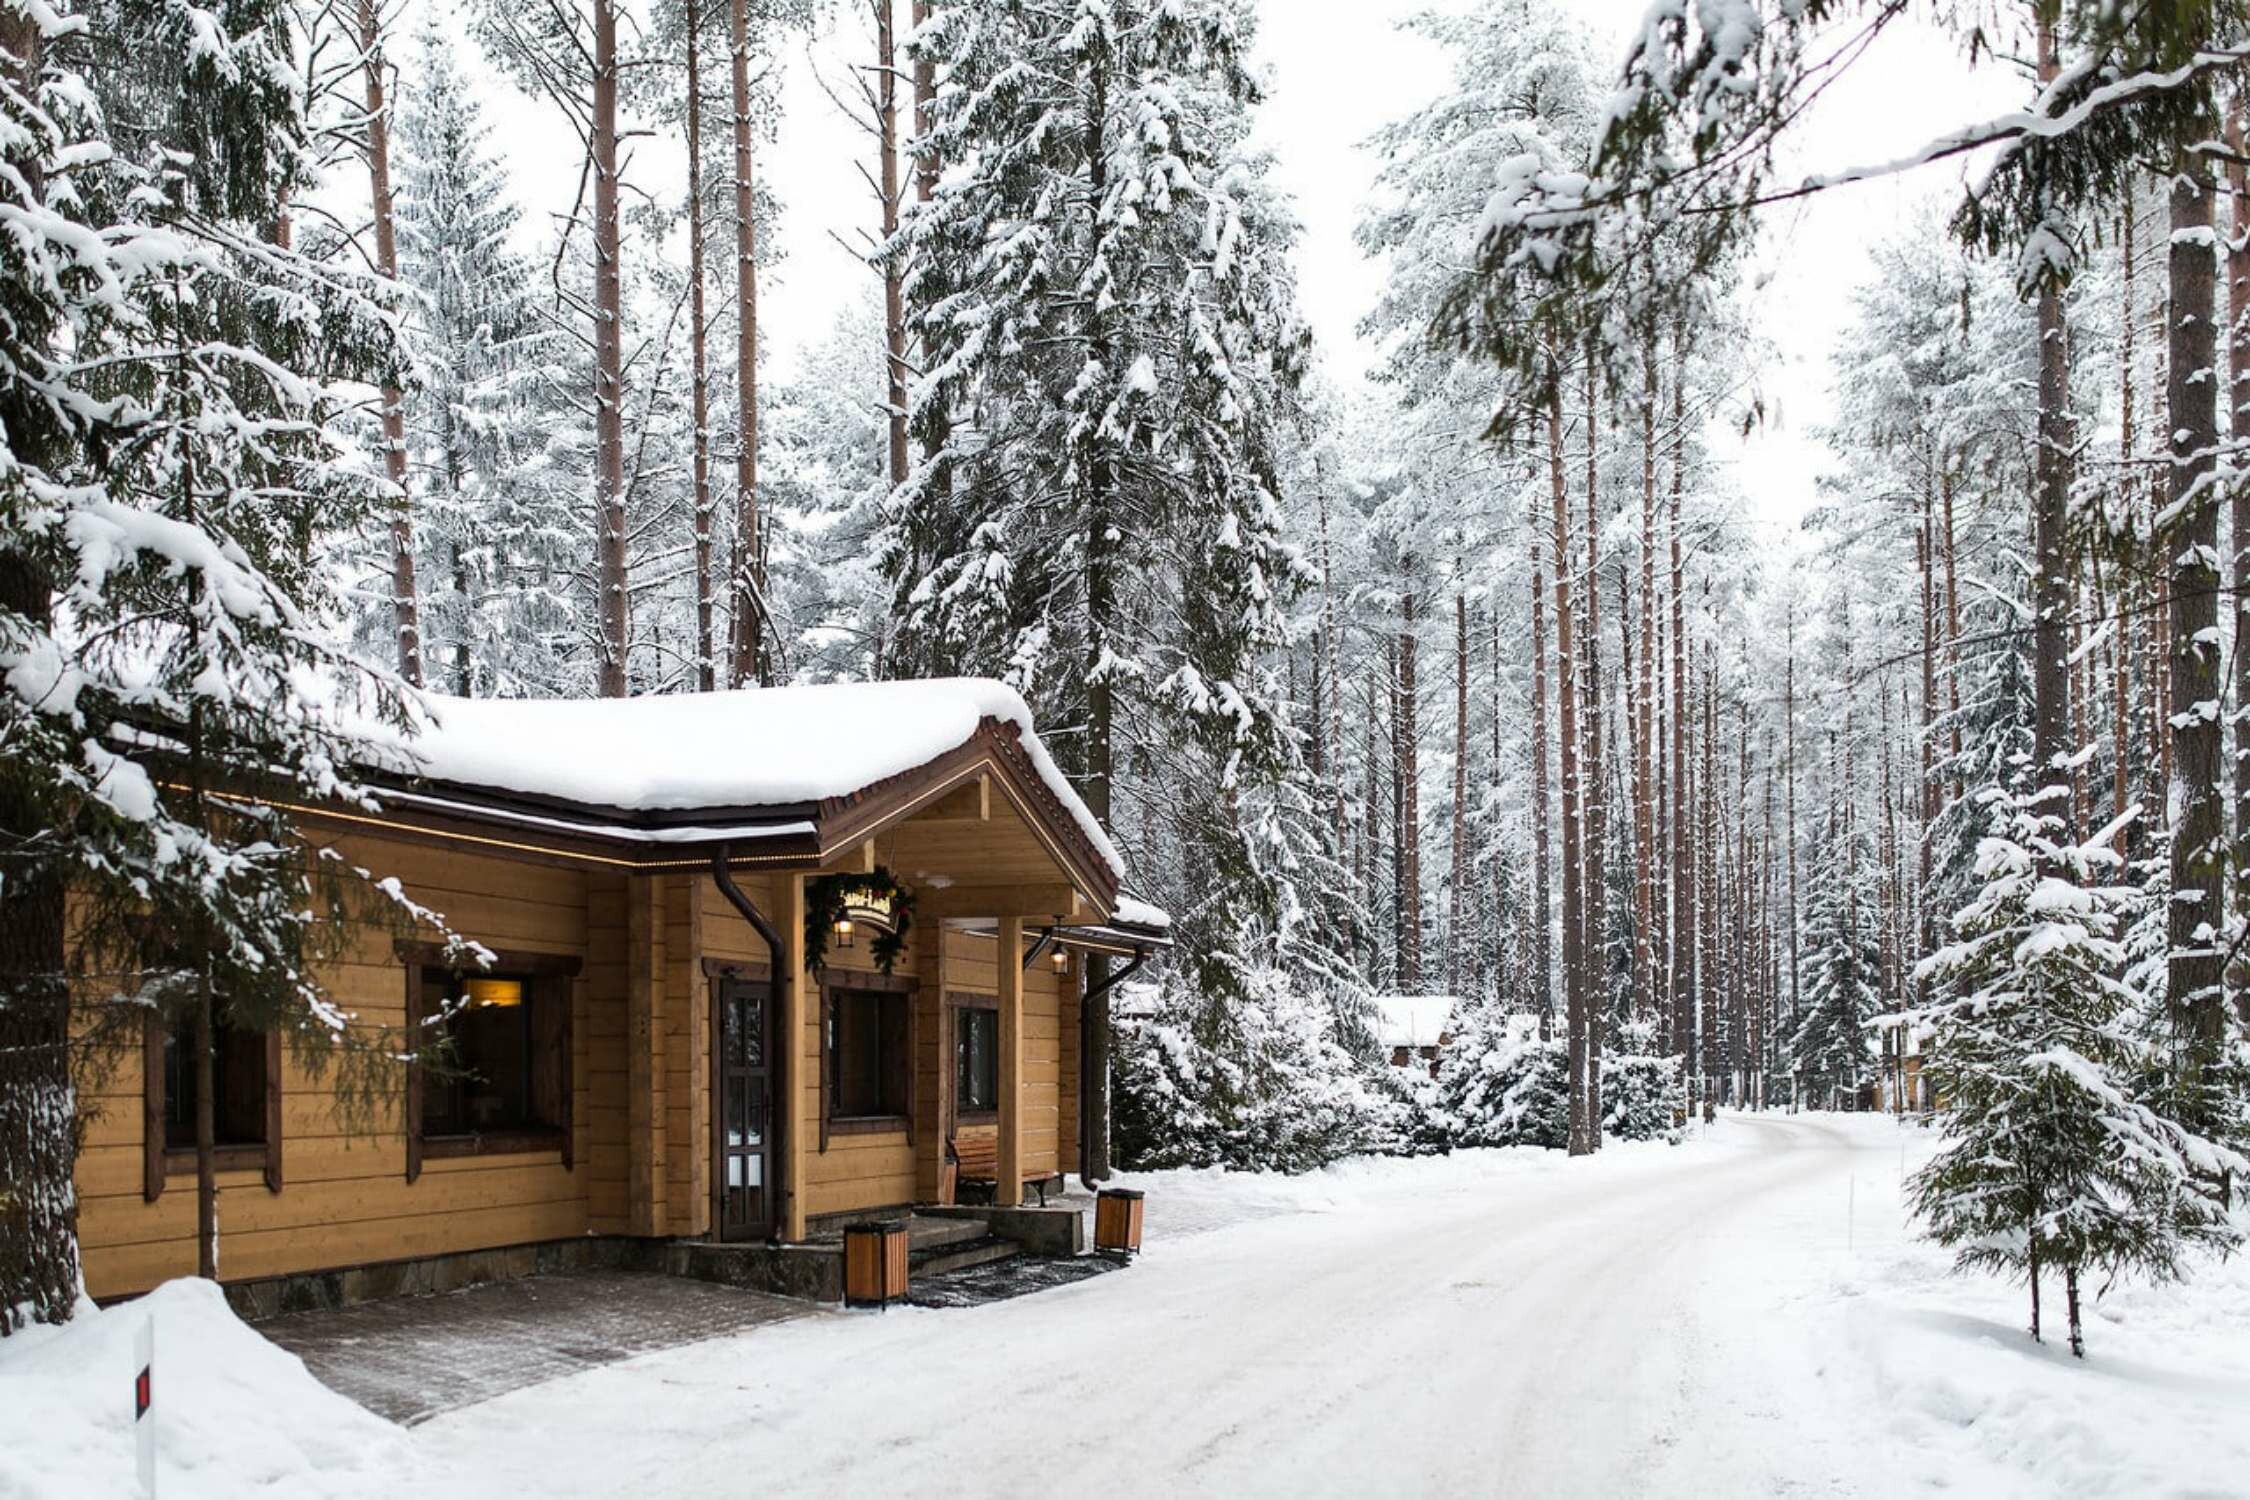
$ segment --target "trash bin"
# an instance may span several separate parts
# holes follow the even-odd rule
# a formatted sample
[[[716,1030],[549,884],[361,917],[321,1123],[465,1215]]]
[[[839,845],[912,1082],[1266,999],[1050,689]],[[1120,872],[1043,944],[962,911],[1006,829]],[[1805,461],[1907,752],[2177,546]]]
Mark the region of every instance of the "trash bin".
[[[1140,1250],[1143,1230],[1144,1196],[1138,1189],[1104,1188],[1097,1195],[1095,1222],[1096,1249],[1106,1254],[1129,1258]]]
[[[845,1305],[884,1307],[907,1294],[909,1277],[909,1234],[906,1220],[878,1220],[849,1224],[844,1231]]]

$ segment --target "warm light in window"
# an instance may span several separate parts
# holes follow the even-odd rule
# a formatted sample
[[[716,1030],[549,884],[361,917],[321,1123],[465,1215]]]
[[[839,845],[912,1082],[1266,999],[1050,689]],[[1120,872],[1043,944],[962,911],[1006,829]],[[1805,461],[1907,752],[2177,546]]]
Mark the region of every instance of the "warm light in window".
[[[512,1007],[522,1004],[523,985],[521,980],[509,978],[471,978],[466,981],[467,994],[471,1006],[475,1008]]]

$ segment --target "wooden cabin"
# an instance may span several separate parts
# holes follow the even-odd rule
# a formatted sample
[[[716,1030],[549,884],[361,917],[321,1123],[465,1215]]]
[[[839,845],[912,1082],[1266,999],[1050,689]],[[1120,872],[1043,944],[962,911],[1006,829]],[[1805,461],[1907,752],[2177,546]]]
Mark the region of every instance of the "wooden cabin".
[[[1394,1068],[1421,1068],[1433,1078],[1438,1075],[1441,1053],[1452,1041],[1451,1022],[1458,1000],[1445,995],[1384,995],[1374,997],[1370,1005],[1377,1044]]]
[[[963,681],[779,689],[621,700],[490,702],[432,698],[432,720],[375,773],[381,809],[299,808],[313,837],[403,890],[492,955],[483,971],[448,969],[434,928],[408,935],[367,925],[326,984],[363,1025],[446,1032],[450,1067],[402,1063],[399,1085],[356,1134],[342,1125],[328,1079],[307,1073],[270,1038],[220,1036],[215,1104],[220,1131],[219,1276],[229,1284],[588,1239],[801,1243],[842,1219],[949,1197],[963,1158],[991,1163],[993,1201],[1004,1206],[1080,1165],[1085,956],[1162,944],[1164,916],[1121,895],[1118,855],[1041,746],[1019,698],[997,684]],[[195,1165],[179,1048],[156,1027],[90,1094],[77,1182],[84,1279],[94,1297],[129,1295],[195,1270]],[[904,918],[903,940],[887,972],[877,955]]]

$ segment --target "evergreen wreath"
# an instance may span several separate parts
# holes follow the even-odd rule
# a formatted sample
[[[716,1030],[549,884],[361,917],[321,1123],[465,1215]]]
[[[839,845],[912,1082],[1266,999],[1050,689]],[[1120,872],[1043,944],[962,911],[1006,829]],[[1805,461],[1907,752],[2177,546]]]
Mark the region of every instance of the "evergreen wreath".
[[[806,881],[805,951],[808,969],[823,968],[829,937],[854,896],[889,899],[894,919],[890,931],[877,928],[869,950],[881,973],[889,976],[910,932],[915,897],[882,865],[868,874],[831,874]]]

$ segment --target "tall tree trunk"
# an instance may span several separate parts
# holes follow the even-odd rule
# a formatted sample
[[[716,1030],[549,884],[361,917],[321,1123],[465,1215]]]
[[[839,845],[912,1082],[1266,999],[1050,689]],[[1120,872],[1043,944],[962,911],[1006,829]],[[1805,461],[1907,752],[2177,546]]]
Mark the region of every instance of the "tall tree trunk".
[[[1960,716],[1961,670],[1960,648],[1961,636],[1954,501],[1954,476],[1951,463],[1941,446],[1934,445],[1940,472],[1942,551],[1946,617],[1946,671],[1950,733],[1950,761],[1956,767],[1952,782],[1957,795],[1961,789],[1959,768],[1963,745]]]
[[[1469,644],[1467,604],[1457,563],[1455,603],[1456,644],[1455,681],[1456,739],[1454,760],[1451,877],[1447,922],[1446,968],[1448,994],[1461,996],[1461,956],[1469,947],[1463,927],[1465,898],[1469,882],[1467,798],[1468,794],[1469,726]]]
[[[1418,712],[1416,596],[1410,587],[1402,599],[1402,627],[1398,637],[1398,770],[1399,804],[1397,836],[1399,845],[1399,986],[1404,993],[1419,993],[1422,988],[1422,927],[1418,766]]]
[[[905,483],[909,473],[907,359],[902,264],[898,255],[883,255],[886,350],[886,393],[889,478],[894,488]],[[894,0],[871,0],[876,28],[876,81],[882,237],[886,246],[898,232],[900,202],[894,27]]]
[[[700,52],[702,20],[699,0],[684,0],[687,55],[687,103],[688,205],[693,452],[692,467],[696,585],[697,681],[700,691],[714,691],[718,681],[715,635],[715,516],[710,473],[708,322],[704,260],[705,214],[702,172],[703,144]]]
[[[1587,970],[1583,843],[1577,679],[1569,517],[1564,474],[1562,376],[1557,367],[1549,409],[1549,447],[1553,554],[1555,558],[1556,674],[1559,722],[1562,858],[1562,930],[1567,1048],[1570,1061],[1569,1151],[1573,1156],[1589,1151],[1583,1067],[1587,1004]]]
[[[1919,801],[1918,890],[1926,891],[1930,885],[1932,864],[1928,833],[1939,812],[1938,789],[1934,773],[1937,629],[1934,572],[1934,487],[1926,481],[1923,487],[1921,520],[1915,537],[1921,590],[1921,691],[1919,713],[1919,759],[1921,795]],[[1923,951],[1929,951],[1934,935],[1925,925],[1919,936]]]
[[[1605,867],[1608,786],[1605,772],[1604,709],[1600,663],[1600,524],[1598,454],[1600,374],[1594,351],[1589,347],[1587,360],[1586,425],[1586,612],[1584,626],[1584,706],[1586,753],[1585,830],[1586,1012],[1579,1065],[1586,1097],[1586,1150],[1599,1149],[1601,1133],[1601,1095],[1599,1069],[1603,1016],[1607,998],[1607,911]]]
[[[1668,521],[1670,555],[1672,698],[1672,770],[1670,780],[1673,903],[1669,930],[1675,1042],[1682,1059],[1690,1113],[1694,1108],[1699,1063],[1695,1039],[1696,851],[1688,809],[1693,806],[1689,770],[1689,744],[1693,713],[1687,689],[1682,513],[1685,461],[1684,379],[1685,359],[1684,329],[1674,328],[1673,448]]]
[[[2137,318],[2134,295],[2136,214],[2130,188],[2120,214],[2121,265],[2120,374],[2120,452],[2124,476],[2122,488],[2128,507],[2138,484],[2135,426],[2134,349]],[[2133,597],[2130,576],[2121,573],[2115,596],[2116,613],[2112,626],[2114,676],[2112,720],[2113,818],[2122,820],[2129,806],[2132,645],[2139,636],[2132,619]],[[2128,836],[2120,821],[2116,850],[2124,854]]]
[[[1530,723],[1531,809],[1533,830],[1532,967],[1539,990],[1536,1002],[1543,1036],[1552,1028],[1555,986],[1554,982],[1551,802],[1549,779],[1547,649],[1545,581],[1543,575],[1543,545],[1535,508],[1527,518],[1530,570],[1530,617],[1532,641],[1532,689]]]
[[[595,178],[595,376],[599,618],[601,630],[600,691],[603,696],[622,697],[627,694],[628,611],[625,498],[623,493],[622,358],[618,151],[618,81],[614,0],[593,0],[594,57],[592,125]]]
[[[749,0],[730,0],[730,49],[733,119],[738,334],[736,370],[737,420],[733,650],[729,685],[760,683],[766,679],[764,628],[766,608],[758,478],[757,278],[755,264],[754,163],[749,64]]]
[[[1656,849],[1654,807],[1654,744],[1656,736],[1655,565],[1657,468],[1655,428],[1658,384],[1655,336],[1651,331],[1643,346],[1642,424],[1642,497],[1639,548],[1640,574],[1640,666],[1633,754],[1635,769],[1634,828],[1636,858],[1635,898],[1634,991],[1637,1005],[1651,1006],[1659,1017],[1668,1013],[1654,957],[1659,857]],[[1627,678],[1634,681],[1631,663],[1627,663]]]
[[[2179,1041],[2183,1081],[2193,1086],[2223,1046],[2224,867],[2226,823],[2220,789],[2222,687],[2217,628],[2219,508],[2214,459],[2218,433],[2212,182],[2200,152],[2183,151],[2173,165],[2169,270],[2171,305],[2168,367],[2169,525],[2164,530],[2171,586],[2169,677],[2174,714],[2172,783],[2168,804],[2174,811],[2167,998]]]
[[[2234,700],[2232,752],[2234,912],[2237,922],[2250,912],[2250,648],[2250,632],[2245,631],[2245,610],[2250,608],[2250,483],[2237,476],[2230,495],[2232,551],[2229,639],[2233,642]],[[2227,261],[2229,331],[2229,433],[2237,447],[2250,443],[2250,171],[2242,162],[2245,145],[2244,103],[2238,92],[2230,109],[2226,140],[2235,159],[2228,166],[2229,193],[2232,205]],[[2246,1018],[2250,1020],[2250,979],[2238,969],[2231,982]]]
[[[2036,310],[2039,346],[2038,435],[2034,505],[2034,784],[2042,814],[2063,820],[2066,839],[2071,835],[2069,659],[2070,573],[2067,533],[2073,426],[2069,409],[2068,336],[2060,288],[2050,281],[2040,289]],[[2052,23],[2043,17],[2038,30],[2038,69],[2043,84],[2052,81],[2057,71]]]
[[[1340,853],[1348,836],[1347,802],[1341,793],[1344,744],[1342,697],[1343,689],[1339,665],[1333,558],[1329,529],[1329,499],[1324,477],[1316,467],[1316,496],[1318,507],[1322,614],[1321,655],[1323,671],[1329,685],[1326,739],[1332,749],[1338,788],[1335,815],[1335,836]],[[1346,941],[1356,956],[1357,939],[1355,922]],[[1355,888],[1355,902],[1364,892]]]
[[[387,382],[381,389],[385,473],[397,492],[397,509],[390,524],[394,624],[400,673],[409,683],[419,686],[424,679],[408,468],[403,390],[394,382]],[[377,0],[359,0],[358,25],[365,85],[367,147],[377,270],[383,277],[396,280],[398,267],[390,169],[389,127],[380,18]]]

